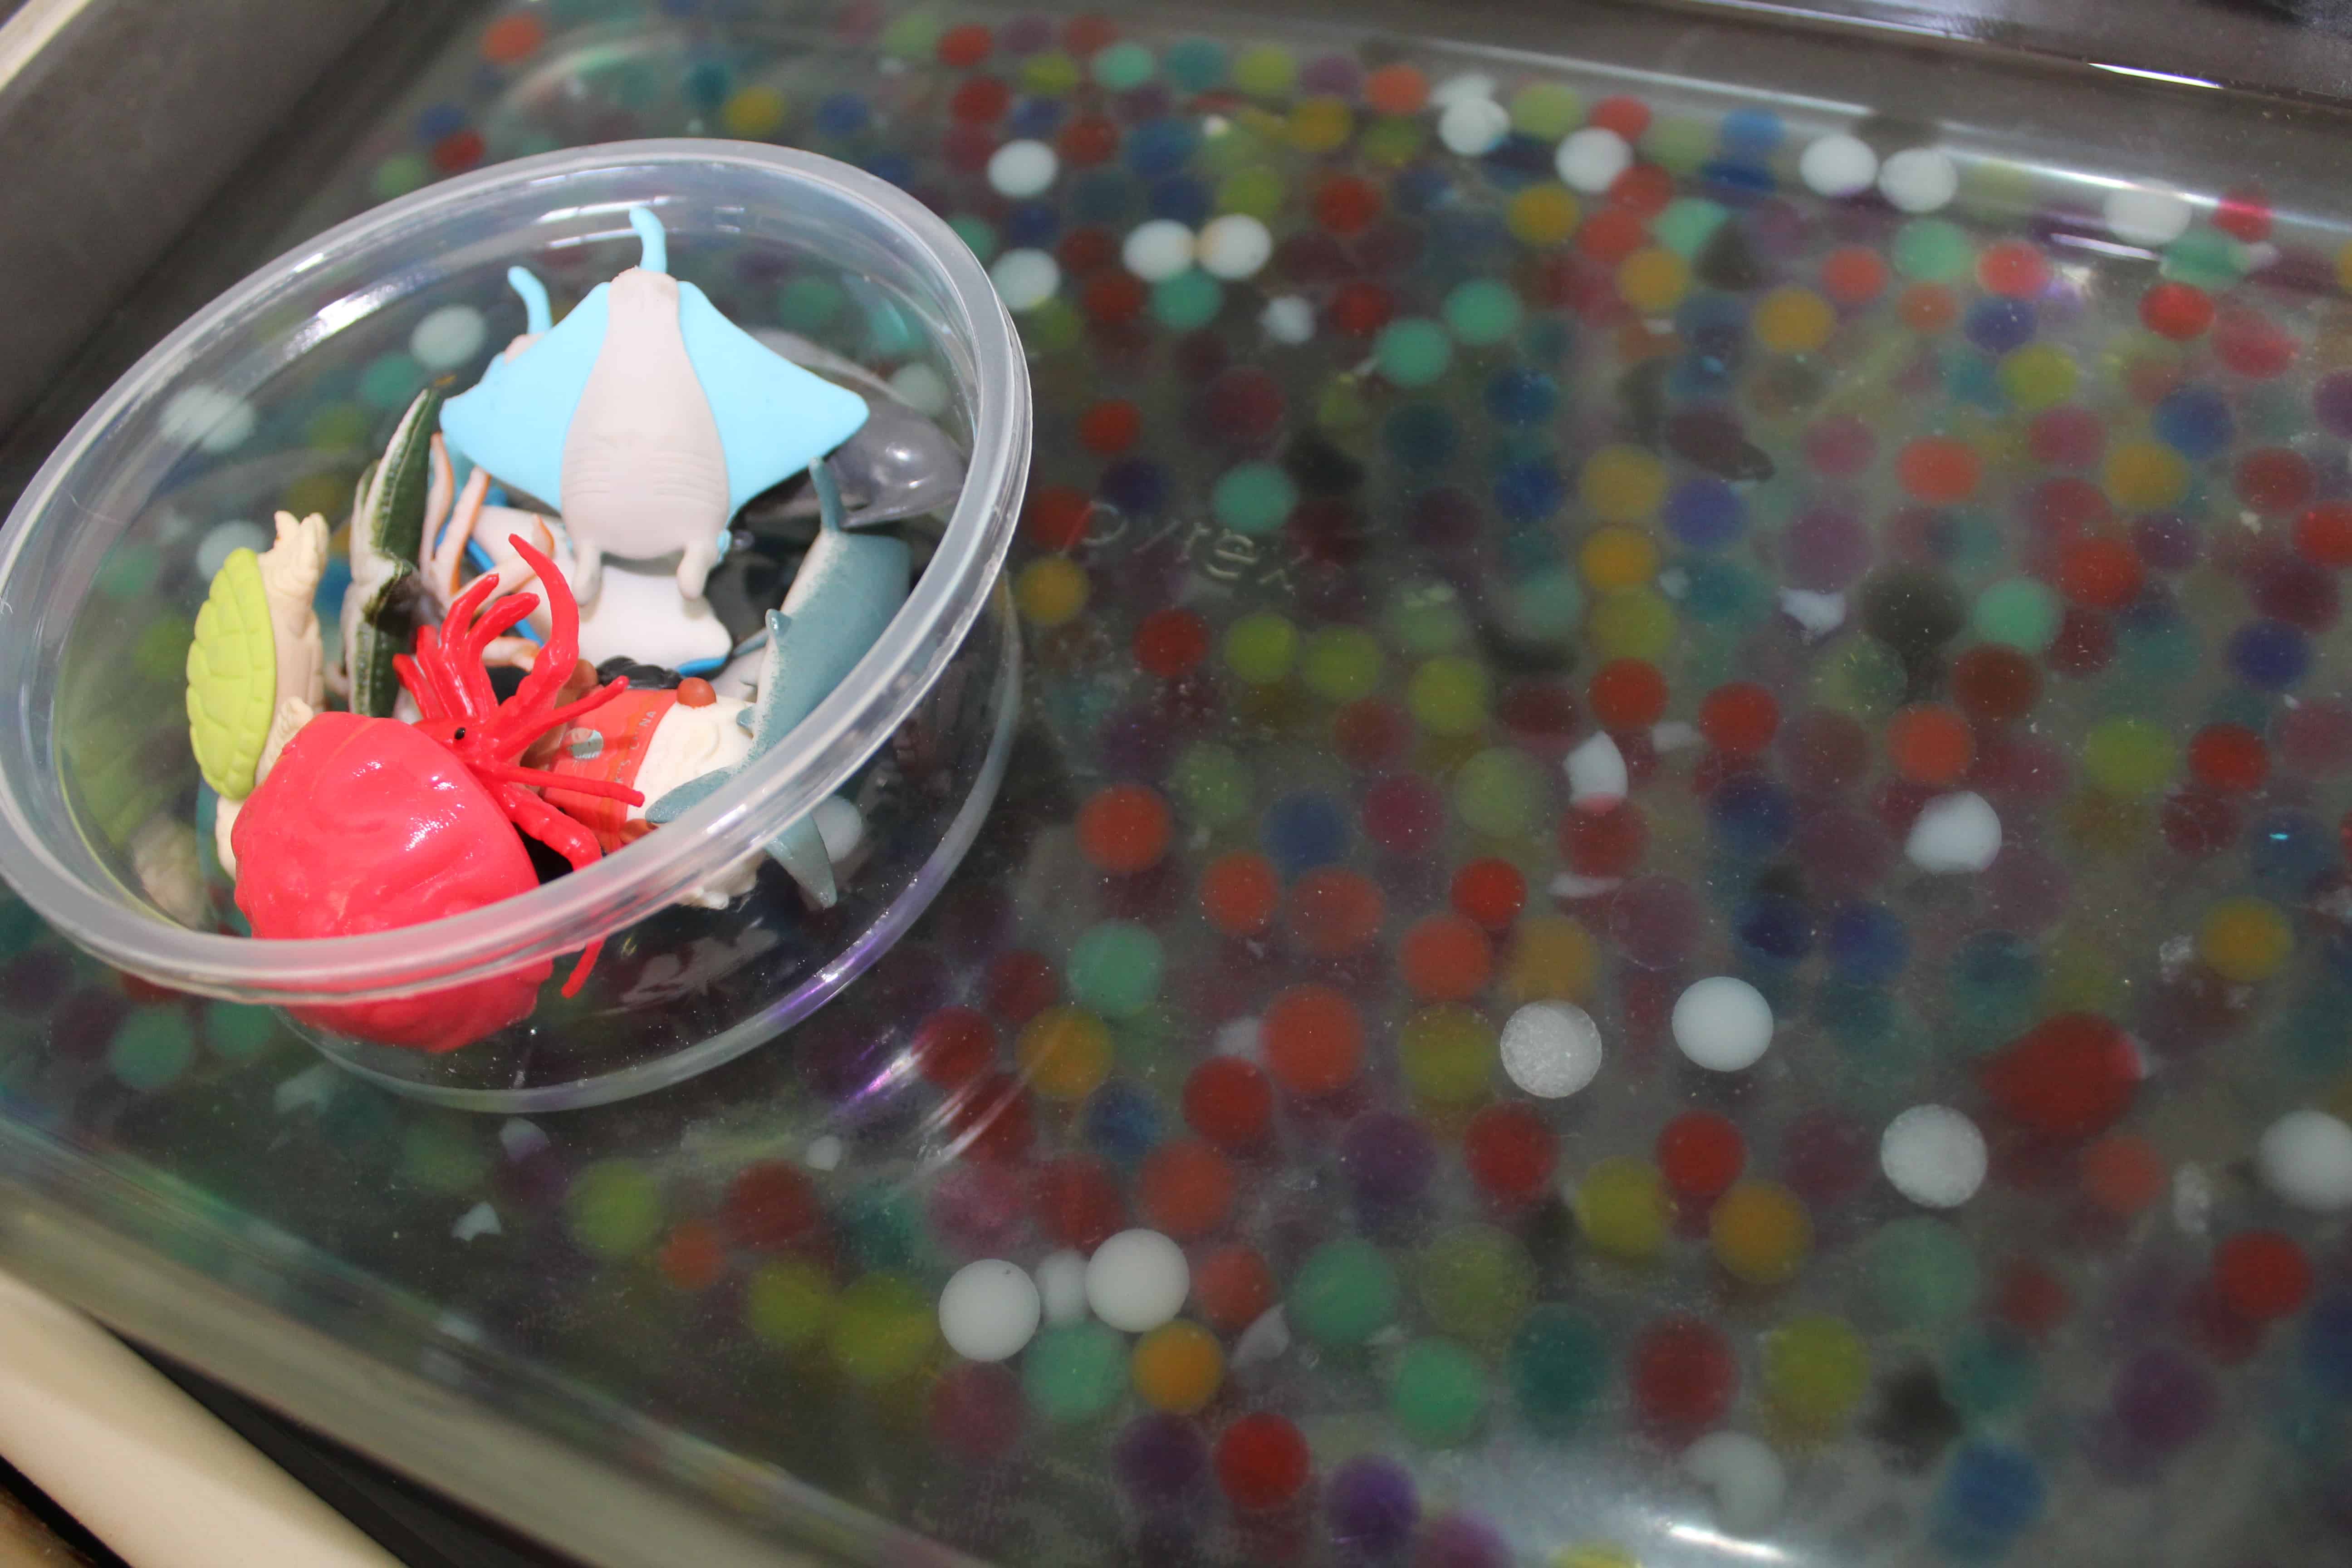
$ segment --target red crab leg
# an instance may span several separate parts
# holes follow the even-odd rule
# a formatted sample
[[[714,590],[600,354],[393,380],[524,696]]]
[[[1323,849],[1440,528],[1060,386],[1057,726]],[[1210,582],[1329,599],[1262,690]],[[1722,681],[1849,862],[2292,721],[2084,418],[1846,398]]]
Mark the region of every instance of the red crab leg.
[[[395,655],[393,661],[397,675],[416,703],[424,719],[434,721],[453,717],[456,712],[456,694],[448,690],[439,679],[434,666],[405,655]],[[430,628],[419,628],[420,654],[424,638]]]
[[[534,721],[529,728],[505,733],[502,727],[495,742],[496,750],[509,758],[520,754],[540,735],[598,708],[627,689],[626,678],[617,678],[604,686],[593,689],[581,698]]]
[[[540,654],[511,702],[501,712],[499,729],[507,734],[524,730],[534,735],[543,731],[549,721],[536,716],[547,710],[578,659],[578,607],[569,586],[551,559],[516,533],[509,541],[522,560],[531,567],[546,592],[550,615],[550,633]]]
[[[494,762],[470,763],[469,766],[477,777],[488,783],[521,784],[529,787],[558,789],[582,795],[622,801],[633,806],[646,804],[642,793],[630,786],[611,781],[562,774],[542,770],[513,766]]]
[[[520,784],[501,783],[496,794],[515,827],[562,855],[575,869],[583,869],[599,859],[601,852],[594,836],[586,827],[560,812]],[[578,994],[600,954],[604,938],[600,936],[586,944],[580,961],[561,991],[567,998]]]

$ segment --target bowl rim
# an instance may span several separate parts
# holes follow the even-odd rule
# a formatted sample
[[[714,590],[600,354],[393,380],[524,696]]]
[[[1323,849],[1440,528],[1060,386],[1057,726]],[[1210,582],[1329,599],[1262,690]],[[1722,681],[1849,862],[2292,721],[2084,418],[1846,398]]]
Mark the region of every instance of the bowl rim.
[[[860,206],[933,269],[949,331],[971,357],[974,417],[966,480],[930,561],[877,647],[796,728],[789,763],[741,773],[678,820],[584,868],[473,910],[374,933],[306,939],[267,939],[192,930],[88,882],[31,826],[23,781],[0,767],[0,875],[58,931],[108,962],[168,984],[228,997],[275,1002],[366,1000],[485,977],[570,952],[650,914],[815,807],[897,730],[940,676],[981,613],[1011,543],[1030,456],[1029,381],[1020,340],[982,264],[950,226],[907,194],[867,173],[811,153],[752,142],[666,137],[605,143],[524,157],[453,178],[371,209],[291,248],[215,299],[151,349],[86,412],[39,469],[10,513],[0,557],[0,608],[24,598],[15,581],[30,542],[72,520],[62,509],[82,465],[124,417],[180,390],[185,351],[290,295],[320,268],[347,263],[388,240],[428,230],[441,212],[483,195],[547,185],[550,214],[567,206],[560,184],[582,176],[697,164],[744,173]],[[15,723],[0,731],[0,754],[55,767],[54,731],[36,742],[23,695]],[[38,626],[19,624],[12,638],[28,651],[42,647]]]

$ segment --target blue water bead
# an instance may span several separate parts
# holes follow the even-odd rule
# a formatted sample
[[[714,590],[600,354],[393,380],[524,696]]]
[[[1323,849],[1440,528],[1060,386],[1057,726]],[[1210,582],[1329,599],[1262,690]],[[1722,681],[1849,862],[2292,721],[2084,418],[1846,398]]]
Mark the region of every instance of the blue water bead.
[[[1535,318],[1524,328],[1518,341],[1520,348],[1530,362],[1538,364],[1560,364],[1568,359],[1574,344],[1574,333],[1569,318],[1556,315],[1545,315]]]
[[[1428,235],[1417,268],[1432,295],[1442,295],[1465,280],[1488,278],[1507,270],[1515,244],[1506,225],[1492,212],[1446,206],[1428,216]]]
[[[1546,374],[1522,367],[1511,367],[1496,373],[1485,385],[1485,405],[1491,418],[1500,425],[1522,428],[1540,425],[1550,418],[1559,403],[1557,382]]]
[[[916,176],[916,167],[910,159],[898,153],[886,151],[876,153],[862,163],[866,171],[878,179],[902,189],[910,187]]]
[[[1206,221],[1211,213],[1212,193],[1201,182],[1185,176],[1176,176],[1160,181],[1151,187],[1148,199],[1149,209],[1154,218],[1171,220],[1197,229]]]
[[[1134,213],[1137,195],[1133,182],[1116,168],[1098,168],[1086,172],[1073,183],[1069,195],[1070,214],[1083,223],[1104,225],[1124,225]]]
[[[1815,932],[1811,911],[1801,899],[1769,892],[1751,896],[1735,915],[1734,928],[1742,944],[1756,956],[1780,964],[1796,964],[1811,951]]]
[[[1116,1079],[1106,1081],[1089,1097],[1085,1107],[1083,1127],[1087,1143],[1108,1162],[1130,1168],[1139,1164],[1160,1140],[1161,1117],[1154,1100],[1139,1086]]]
[[[2039,1518],[2045,1503],[2046,1485],[2032,1458],[2015,1448],[1990,1443],[1969,1443],[1956,1452],[1936,1495],[1930,1528],[1931,1538],[1945,1552],[1966,1561],[1983,1561],[2000,1555],[2014,1539]]]
[[[2312,656],[2308,637],[2299,629],[2283,621],[2258,618],[2241,626],[2231,637],[2226,649],[2231,668],[2242,681],[2256,689],[2273,692],[2288,690],[2299,683],[2308,671]]]
[[[2234,421],[2225,399],[2214,389],[2194,384],[2176,388],[2158,403],[2151,417],[2151,427],[2158,437],[2185,457],[2195,461],[2211,458],[2224,451],[2234,439]]]
[[[1066,106],[1063,100],[1039,96],[1021,99],[1013,105],[1004,121],[1008,139],[1048,139],[1060,128],[1066,115]]]
[[[1013,205],[1005,212],[1002,232],[1002,242],[1006,248],[1047,248],[1053,245],[1060,233],[1062,214],[1053,203],[1025,202]]]
[[[730,83],[730,72],[722,62],[707,60],[696,63],[688,70],[685,83],[685,95],[688,101],[706,112],[716,110],[727,98]]]
[[[1828,957],[1832,967],[1843,979],[1870,985],[1890,982],[1901,973],[1909,958],[1910,942],[1905,923],[1891,910],[1874,902],[1858,901],[1843,904],[1832,915],[1825,932]]]
[[[1973,345],[1990,355],[2003,355],[2031,342],[2036,333],[2036,315],[2031,301],[1999,296],[1987,296],[1971,304],[1963,321],[1963,333]]]
[[[430,105],[419,113],[415,121],[415,132],[419,140],[427,142],[438,142],[464,129],[467,122],[466,111],[458,105],[446,101]]]
[[[2244,840],[2248,869],[2259,890],[2274,900],[2299,900],[2336,868],[2336,836],[2315,816],[2287,807],[2263,812],[2249,824]]]
[[[1682,615],[1693,623],[1715,625],[1752,621],[1770,606],[1763,578],[1722,556],[1685,555],[1675,558],[1675,567],[1683,575]]]
[[[2304,1325],[2303,1348],[2305,1371],[2311,1383],[2326,1396],[2340,1402],[2352,1402],[2352,1297],[2338,1296],[2324,1299],[2311,1309]]]
[[[835,138],[853,137],[866,131],[870,120],[868,106],[862,97],[855,93],[844,92],[828,95],[819,101],[814,116],[814,127],[820,135]]]
[[[1717,160],[1706,163],[1699,171],[1698,194],[1727,206],[1750,206],[1770,195],[1777,186],[1769,169],[1748,163],[1731,160]]]
[[[1536,182],[1555,177],[1556,145],[1515,132],[1486,154],[1481,162],[1489,179],[1505,191],[1515,191]]]
[[[1137,125],[1128,135],[1124,150],[1127,165],[1139,176],[1154,180],[1178,172],[1191,159],[1201,140],[1196,123],[1189,118],[1163,117]]]
[[[1226,78],[1228,60],[1224,46],[1210,38],[1197,37],[1175,41],[1163,51],[1160,61],[1161,75],[1179,90],[1197,93],[1222,85]]]
[[[1557,513],[1566,496],[1565,481],[1556,464],[1545,459],[1524,459],[1508,462],[1497,470],[1492,486],[1496,509],[1507,521],[1517,523],[1538,522]]]
[[[1341,858],[1349,844],[1349,816],[1343,806],[1330,796],[1315,791],[1301,791],[1280,797],[1269,806],[1261,821],[1261,842],[1265,852],[1287,879]]]
[[[1785,124],[1776,113],[1762,108],[1742,108],[1727,112],[1720,125],[1719,139],[1723,151],[1743,160],[1762,161],[1781,144],[1786,135]]]
[[[1686,479],[1671,490],[1664,503],[1664,517],[1668,531],[1681,544],[1695,550],[1710,551],[1722,549],[1737,541],[1745,530],[1746,506],[1738,492],[1724,481],[1709,475]]]
[[[1441,405],[1412,402],[1396,409],[1386,421],[1383,430],[1384,444],[1392,458],[1404,468],[1424,472],[1439,469],[1450,463],[1459,445],[1459,430],[1454,419]]]
[[[1709,804],[1709,816],[1716,832],[1730,853],[1751,858],[1766,857],[1785,845],[1794,828],[1794,808],[1787,792],[1770,780],[1749,773],[1727,778],[1715,791]]]
[[[1692,353],[1706,356],[1736,368],[1745,352],[1748,332],[1749,313],[1746,302],[1735,296],[1709,289],[1690,294],[1674,312],[1675,330]]]
[[[1443,167],[1432,162],[1420,162],[1400,171],[1391,181],[1390,194],[1391,203],[1401,214],[1414,215],[1426,213],[1438,206],[1453,190],[1453,180]]]
[[[1108,465],[1097,482],[1097,491],[1104,500],[1130,516],[1150,515],[1161,510],[1165,503],[1169,482],[1165,467],[1147,458],[1126,458]]]

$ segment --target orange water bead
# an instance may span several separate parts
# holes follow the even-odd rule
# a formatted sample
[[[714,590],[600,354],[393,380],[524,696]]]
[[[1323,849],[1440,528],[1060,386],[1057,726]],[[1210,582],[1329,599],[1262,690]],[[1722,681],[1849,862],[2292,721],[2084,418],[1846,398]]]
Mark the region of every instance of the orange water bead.
[[[1454,910],[1490,931],[1504,931],[1517,919],[1526,901],[1527,885],[1524,875],[1512,863],[1494,857],[1470,862],[1456,872],[1450,888],[1450,900]]]
[[[1362,83],[1366,102],[1381,115],[1407,116],[1418,113],[1428,102],[1430,88],[1425,75],[1413,65],[1400,62],[1370,72]]]
[[[1353,1081],[1360,1069],[1364,1043],[1362,1024],[1355,1005],[1337,991],[1321,985],[1307,984],[1288,988],[1272,999],[1261,1019],[1261,1041],[1268,1071],[1286,1089],[1303,1097],[1332,1093]]]
[[[1323,957],[1341,957],[1370,945],[1377,937],[1385,915],[1385,901],[1377,886],[1362,874],[1339,868],[1323,868],[1302,876],[1291,888],[1286,908],[1286,921],[1292,936],[1307,952]]]
[[[2116,1133],[2101,1139],[2085,1149],[2082,1157],[2080,1173],[2085,1194],[2100,1208],[2122,1219],[2136,1216],[2162,1196],[2168,1174],[2162,1158],[2146,1139],[2128,1133]]]
[[[1465,1001],[1483,989],[1493,973],[1493,946],[1478,924],[1458,914],[1442,913],[1426,916],[1407,929],[1399,944],[1399,969],[1407,986],[1422,998],[1435,1001]]]
[[[2057,586],[2069,601],[2093,609],[2117,609],[2130,603],[2138,595],[2145,574],[2137,553],[2124,539],[2102,535],[2077,540],[2061,551],[2057,566]]]
[[[1165,1142],[1154,1148],[1143,1163],[1138,1177],[1138,1207],[1153,1226],[1181,1240],[1201,1236],[1222,1226],[1231,1214],[1235,1195],[1235,1175],[1226,1157],[1204,1142],[1187,1139]]]
[[[1622,205],[1608,207],[1595,213],[1579,230],[1574,241],[1578,251],[1597,261],[1614,265],[1639,250],[1650,242],[1645,215],[1635,209]]]
[[[1780,714],[1777,701],[1766,688],[1756,682],[1732,682],[1716,688],[1702,700],[1696,726],[1707,741],[1727,756],[1744,757],[1759,754],[1769,745],[1778,727]]]
[[[1822,291],[1835,303],[1851,306],[1864,305],[1878,298],[1886,287],[1890,271],[1879,252],[1867,247],[1849,246],[1832,251],[1822,261],[1820,277]]]
[[[1139,1398],[1151,1408],[1179,1415],[1192,1415],[1207,1405],[1223,1382],[1224,1364],[1222,1350],[1213,1336],[1199,1324],[1180,1318],[1145,1334],[1135,1345],[1129,1362],[1130,1377]]]
[[[1675,180],[1670,172],[1660,165],[1638,163],[1626,168],[1611,184],[1607,193],[1612,210],[1629,212],[1645,218],[1656,216],[1670,205],[1675,195]]]
[[[1223,1332],[1239,1332],[1273,1307],[1276,1292],[1270,1267],[1254,1247],[1235,1243],[1212,1251],[1196,1264],[1192,1272],[1192,1300],[1209,1323]]]
[[[1905,290],[1897,301],[1897,311],[1904,323],[1915,331],[1927,336],[1938,336],[1951,330],[1958,317],[1958,300],[1952,290],[1940,285],[1922,283],[1913,285]]]
[[[1971,731],[1961,713],[1941,705],[1917,704],[1899,710],[1886,722],[1885,736],[1888,756],[1898,772],[1906,778],[1923,784],[1945,786],[1958,780],[1973,760],[1974,745]]]
[[[1227,852],[1210,862],[1202,873],[1199,895],[1202,911],[1213,926],[1230,935],[1246,936],[1262,933],[1270,923],[1280,898],[1280,884],[1273,864],[1263,856],[1244,851]]]
[[[676,1226],[665,1240],[658,1255],[658,1265],[665,1279],[675,1289],[690,1292],[700,1291],[716,1283],[726,1270],[725,1243],[715,1226],[701,1220],[687,1220]]]
[[[1957,504],[1973,498],[1981,478],[1981,461],[1976,449],[1964,440],[1939,437],[1920,437],[1906,444],[1898,457],[1895,473],[1905,490],[1915,499],[1931,505]]]
[[[1168,847],[1173,824],[1166,800],[1147,785],[1113,785],[1097,793],[1081,806],[1076,824],[1077,841],[1087,859],[1105,871],[1123,875],[1142,871],[1160,862]]]
[[[2023,300],[2040,293],[2049,281],[2050,270],[2047,261],[2034,246],[2023,241],[2004,241],[1989,246],[1978,258],[1976,272],[1979,284],[1990,293]]]

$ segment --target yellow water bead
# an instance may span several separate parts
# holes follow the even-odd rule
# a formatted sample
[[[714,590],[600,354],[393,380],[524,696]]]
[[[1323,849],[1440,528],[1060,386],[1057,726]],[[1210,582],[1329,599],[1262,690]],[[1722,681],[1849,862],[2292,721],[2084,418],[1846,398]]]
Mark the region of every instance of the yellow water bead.
[[[1599,954],[1591,934],[1574,920],[1558,913],[1528,914],[1519,921],[1502,970],[1502,992],[1514,1006],[1548,999],[1584,1003],[1591,998],[1599,972]]]
[[[2199,928],[2198,953],[2206,965],[2227,980],[2246,984],[2264,980],[2276,973],[2292,952],[2293,936],[2289,921],[2275,905],[2258,898],[2242,896],[2222,899],[2208,908]]]
[[[1597,591],[1606,593],[1648,584],[1658,572],[1659,557],[1655,543],[1648,535],[1635,528],[1613,525],[1597,529],[1586,537],[1580,550],[1580,566],[1588,584]]]
[[[1563,185],[1547,182],[1529,185],[1514,195],[1506,206],[1506,226],[1514,237],[1529,247],[1547,247],[1561,243],[1575,231],[1581,213],[1577,197]]]
[[[1040,628],[1057,627],[1072,621],[1084,610],[1089,595],[1089,582],[1085,570],[1065,555],[1050,555],[1033,561],[1021,569],[1014,581],[1014,600],[1024,618]]]
[[[2107,493],[2120,510],[2135,512],[2162,510],[2177,505],[2186,492],[2189,476],[2186,462],[2173,448],[2153,441],[2138,440],[2120,443],[2111,449],[2103,467],[2103,481]]]
[[[1603,659],[1624,658],[1656,662],[1670,649],[1675,637],[1676,617],[1672,605],[1653,589],[1634,588],[1603,595],[1591,612],[1588,623],[1594,647]]]
[[[1671,1211],[1662,1179],[1654,1165],[1635,1158],[1617,1155],[1593,1164],[1577,1188],[1572,1207],[1578,1225],[1589,1244],[1600,1251],[1622,1259],[1640,1261],[1654,1258],[1664,1248],[1670,1229]]]
[[[2064,403],[2074,395],[2078,380],[2076,364],[2065,352],[2051,344],[2034,343],[2019,348],[2001,358],[1997,375],[2011,401],[2022,410],[2034,413]]]
[[[1687,292],[1690,282],[1690,268],[1680,255],[1660,247],[1645,247],[1628,255],[1619,265],[1615,280],[1620,296],[1637,311],[1648,316],[1662,316],[1673,310]]]
[[[2114,718],[2093,724],[2084,742],[2083,765],[2086,780],[2102,793],[2127,801],[2155,793],[2169,781],[2178,763],[2179,749],[2170,732],[2159,724],[2134,718]]]
[[[1151,1408],[1180,1415],[1192,1415],[1207,1405],[1222,1384],[1224,1367],[1222,1350],[1215,1337],[1199,1324],[1181,1318],[1150,1331],[1138,1342],[1130,1356],[1129,1375],[1139,1398]]]
[[[1717,1204],[1709,1218],[1709,1242],[1717,1260],[1729,1273],[1748,1284],[1775,1287],[1794,1277],[1811,1247],[1811,1222],[1802,1203],[1786,1187],[1766,1181],[1743,1181],[1731,1187]]]
[[[1793,285],[1772,289],[1757,303],[1750,324],[1758,342],[1772,352],[1789,354],[1804,354],[1819,351],[1827,342],[1836,324],[1835,313],[1828,301],[1813,290]]]
[[[1102,1019],[1087,1010],[1066,1005],[1050,1007],[1035,1015],[1022,1029],[1015,1043],[1016,1061],[1034,1091],[1048,1099],[1073,1101],[1085,1099],[1108,1078],[1112,1056],[1109,1032]]]
[[[1654,516],[1663,503],[1668,481],[1664,466],[1653,453],[1631,445],[1612,445],[1596,449],[1586,460],[1579,474],[1579,494],[1584,505],[1604,522],[1622,524],[1639,523]]]
[[[1325,96],[1302,99],[1290,110],[1286,129],[1287,140],[1299,150],[1312,153],[1332,153],[1346,144],[1353,133],[1355,117],[1346,100]]]
[[[1766,1336],[1762,1370],[1767,1401],[1772,1410],[1791,1429],[1809,1436],[1826,1436],[1838,1430],[1853,1414],[1867,1389],[1870,1368],[1867,1350],[1860,1335],[1843,1319],[1824,1313],[1795,1317]]]

